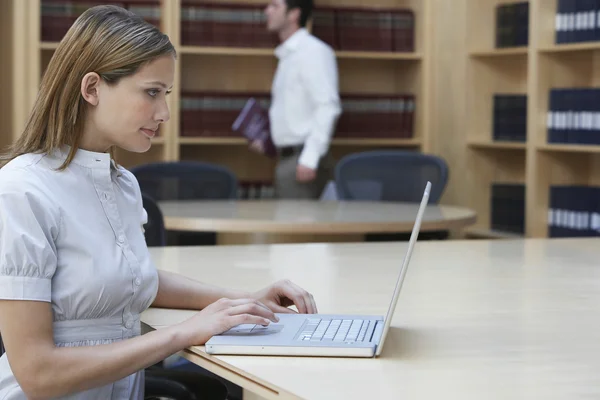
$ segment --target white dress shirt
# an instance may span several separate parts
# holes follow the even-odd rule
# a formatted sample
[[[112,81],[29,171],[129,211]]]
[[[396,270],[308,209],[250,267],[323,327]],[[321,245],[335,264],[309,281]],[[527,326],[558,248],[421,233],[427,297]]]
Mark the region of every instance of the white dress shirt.
[[[143,208],[139,185],[132,173],[114,164],[108,154],[78,150],[73,161],[65,171],[56,171],[68,155],[68,146],[50,155],[28,154],[17,157],[0,170],[0,299],[43,301],[51,303],[53,314],[53,332],[56,345],[62,347],[91,346],[110,343],[140,335],[140,313],[151,305],[158,291],[158,275],[147,248],[143,232],[143,224],[147,222],[147,214]],[[144,375],[142,370],[116,382],[62,398],[67,399],[139,399],[143,397]],[[6,353],[0,359],[0,399],[26,399],[25,395],[14,376]]]
[[[299,163],[313,169],[317,167],[320,159],[328,150],[337,119],[341,112],[338,84],[337,64],[334,51],[328,45],[301,28],[275,49],[275,53],[279,60],[271,91],[271,107],[269,111],[272,140],[277,147],[305,145],[299,159]]]

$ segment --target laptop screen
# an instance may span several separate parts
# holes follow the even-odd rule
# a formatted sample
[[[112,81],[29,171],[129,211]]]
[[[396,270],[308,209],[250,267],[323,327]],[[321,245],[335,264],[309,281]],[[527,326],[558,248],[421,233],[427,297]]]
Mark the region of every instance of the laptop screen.
[[[397,280],[393,296],[385,318],[385,323],[379,345],[377,347],[376,355],[379,356],[382,350],[385,338],[389,329],[391,322],[399,296],[400,291],[404,280],[407,269],[419,232],[423,215],[427,205],[431,188],[431,182],[428,181],[425,188],[424,192],[417,214],[414,226],[409,240],[407,252],[406,253]]]

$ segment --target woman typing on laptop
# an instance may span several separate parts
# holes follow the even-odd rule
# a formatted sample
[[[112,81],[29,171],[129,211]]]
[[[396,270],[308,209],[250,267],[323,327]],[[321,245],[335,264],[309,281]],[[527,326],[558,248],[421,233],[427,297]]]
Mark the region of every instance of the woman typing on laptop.
[[[6,351],[0,359],[0,398],[8,400],[66,397],[73,399],[141,399],[144,393],[144,369],[189,346],[202,344],[213,336],[240,324],[266,324],[277,319],[274,313],[293,313],[288,307],[294,304],[300,313],[316,313],[316,306],[311,295],[289,281],[281,281],[253,294],[213,287],[156,269],[149,255],[142,229],[147,220],[138,183],[131,173],[114,162],[110,154],[115,147],[134,152],[146,152],[160,124],[170,119],[165,97],[173,85],[176,55],[170,40],[154,27],[126,10],[108,5],[90,8],[76,21],[57,48],[43,78],[39,93],[23,133],[4,157],[6,163],[0,171],[0,330]],[[202,310],[191,318],[175,326],[140,335],[140,315],[148,306]]]

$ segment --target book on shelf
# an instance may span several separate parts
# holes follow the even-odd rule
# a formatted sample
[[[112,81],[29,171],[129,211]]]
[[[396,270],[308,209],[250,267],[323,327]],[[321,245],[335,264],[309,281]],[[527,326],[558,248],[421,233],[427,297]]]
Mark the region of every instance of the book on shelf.
[[[600,40],[600,3],[596,0],[558,0],[557,5],[555,23],[555,42],[558,44],[584,42],[595,41]]]
[[[366,6],[364,7],[316,7],[314,12],[312,33],[336,50],[349,51],[409,52],[413,52],[415,45],[415,19],[414,12],[409,9],[386,9]]]
[[[342,113],[337,123],[335,137],[340,138],[393,138],[397,139],[404,138],[413,138],[415,107],[415,96],[411,94],[390,95],[386,94],[351,94],[347,93],[341,95]]]
[[[247,139],[249,143],[259,142],[265,155],[272,158],[276,157],[277,152],[271,137],[269,118],[267,111],[263,109],[259,102],[254,98],[249,98],[247,102],[234,122],[232,126],[232,131],[241,133]]]
[[[600,187],[573,185],[556,185],[550,187],[548,215],[548,233],[549,237],[581,237],[600,236]]]
[[[521,3],[501,4],[496,7],[496,48],[527,46],[529,41],[529,2],[519,2]]]
[[[547,119],[546,123],[547,127],[547,139],[548,143],[561,143],[587,145],[600,145],[600,88],[556,88],[550,90],[549,97]]]
[[[265,108],[270,107],[270,94],[267,92],[237,92],[215,91],[182,91],[180,98],[180,135],[183,137],[239,137],[239,135],[231,130],[232,121],[236,119],[250,97],[254,98]]]
[[[160,27],[161,11],[160,0],[115,0],[111,1],[91,0],[41,0],[40,5],[40,11],[41,27],[40,29],[41,41],[48,42],[57,42],[61,40],[74,22],[86,9],[99,5],[115,5],[127,9],[140,16],[153,25]]]
[[[526,142],[527,120],[527,96],[519,94],[494,94],[493,99],[493,118],[492,123],[493,141],[499,141]]]
[[[491,187],[491,196],[490,203],[491,209],[490,218],[491,216],[490,224],[492,230],[519,234],[525,234],[525,184],[493,183]]]
[[[266,26],[267,21],[264,12],[264,5],[247,3],[221,3],[214,1],[181,0],[181,45],[200,46],[246,47],[267,48],[274,48],[280,43],[277,35],[269,32]]]

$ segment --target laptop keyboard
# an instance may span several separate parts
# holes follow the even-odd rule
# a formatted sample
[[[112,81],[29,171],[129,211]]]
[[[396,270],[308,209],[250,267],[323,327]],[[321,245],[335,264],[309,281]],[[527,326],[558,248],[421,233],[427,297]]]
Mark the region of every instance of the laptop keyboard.
[[[304,341],[315,341],[320,342],[324,341],[341,342],[363,342],[370,324],[370,320],[352,320],[342,319],[324,320],[317,318],[309,318],[298,336],[297,340]]]

